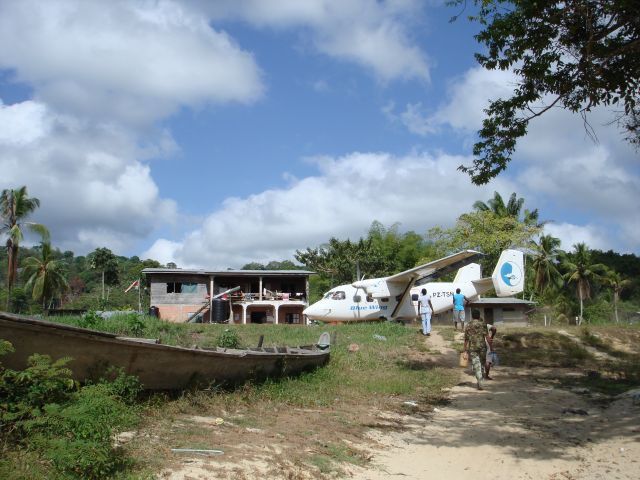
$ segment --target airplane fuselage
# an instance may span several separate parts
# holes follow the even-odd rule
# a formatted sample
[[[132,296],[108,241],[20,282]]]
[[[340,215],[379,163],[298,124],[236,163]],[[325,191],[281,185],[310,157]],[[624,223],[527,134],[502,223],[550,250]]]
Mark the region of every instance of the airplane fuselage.
[[[346,322],[358,321],[415,319],[418,315],[417,297],[424,287],[430,295],[435,314],[440,313],[453,309],[453,298],[456,288],[460,288],[462,293],[471,301],[477,299],[480,293],[472,282],[455,283],[451,282],[433,282],[422,285],[412,287],[410,291],[410,301],[404,301],[398,306],[404,292],[388,292],[393,295],[382,297],[374,297],[351,285],[344,285],[331,289],[322,299],[306,309],[305,313],[310,320]]]

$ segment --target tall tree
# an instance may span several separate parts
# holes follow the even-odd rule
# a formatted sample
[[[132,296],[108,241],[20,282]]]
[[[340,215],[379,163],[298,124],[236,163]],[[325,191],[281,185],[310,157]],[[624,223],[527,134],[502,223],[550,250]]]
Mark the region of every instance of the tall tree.
[[[640,79],[640,4],[637,0],[472,0],[479,10],[469,18],[479,22],[483,29],[475,38],[486,48],[475,56],[480,65],[489,70],[512,70],[517,78],[511,98],[491,100],[473,151],[475,158],[471,166],[460,166],[476,184],[485,184],[506,168],[516,147],[517,140],[526,135],[530,121],[550,110],[559,107],[582,114],[587,127],[587,114],[598,105],[617,107],[619,111],[615,118],[626,131],[628,140],[637,145],[639,140],[640,98],[638,87]],[[467,0],[452,0],[450,4],[467,6]]]
[[[558,268],[561,252],[560,248],[561,240],[550,235],[541,235],[538,242],[531,241],[530,248],[533,252],[530,256],[532,260],[531,264],[534,274],[534,291],[542,296],[548,287],[553,285],[558,286],[562,284],[562,276]]]
[[[43,225],[36,223],[26,221],[27,217],[41,205],[39,199],[29,197],[26,186],[23,186],[17,189],[4,189],[0,196],[0,217],[2,224],[0,227],[0,234],[7,235],[6,248],[8,257],[7,276],[7,287],[8,291],[7,302],[7,310],[10,309],[11,292],[17,275],[18,254],[20,242],[23,240],[25,228],[32,230],[42,236],[43,240],[47,241],[49,236],[49,231]]]
[[[620,299],[620,293],[631,284],[631,281],[623,278],[621,274],[613,270],[607,270],[604,276],[604,282],[611,288],[613,295],[614,311],[616,323],[619,323],[618,308],[618,303]]]
[[[41,242],[41,257],[29,257],[25,259],[23,263],[24,269],[24,275],[27,279],[25,286],[27,290],[32,289],[32,298],[37,301],[42,302],[43,310],[52,304],[51,303],[54,298],[69,287],[65,278],[64,266],[63,262],[55,259],[49,242]]]
[[[438,248],[439,255],[449,254],[465,249],[480,250],[484,255],[480,261],[484,272],[491,272],[499,258],[501,251],[507,248],[524,248],[528,246],[531,239],[538,235],[541,229],[537,225],[524,223],[512,215],[502,216],[498,215],[491,211],[476,211],[461,215],[457,220],[455,226],[449,229],[444,229],[437,227],[430,229],[428,235]]]
[[[562,268],[565,272],[564,277],[567,283],[576,285],[576,292],[580,305],[579,326],[583,322],[583,306],[584,300],[591,299],[591,286],[594,281],[600,280],[605,271],[605,266],[601,264],[596,264],[592,263],[591,254],[589,249],[585,243],[578,243],[573,246],[574,250],[565,258],[562,264]]]
[[[101,273],[102,293],[102,300],[105,301],[105,284],[114,285],[118,283],[118,265],[116,256],[107,248],[98,248],[89,255],[91,268],[100,272]]]

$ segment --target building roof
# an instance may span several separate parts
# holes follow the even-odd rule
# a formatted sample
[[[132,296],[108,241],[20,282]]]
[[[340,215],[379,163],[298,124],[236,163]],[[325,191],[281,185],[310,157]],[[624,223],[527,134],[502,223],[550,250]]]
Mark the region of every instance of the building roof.
[[[537,303],[532,301],[511,297],[497,298],[485,297],[487,298],[481,298],[468,302],[472,305],[485,305],[489,304],[512,305],[534,305]]]
[[[235,277],[240,276],[308,276],[316,273],[312,271],[300,270],[228,270],[216,271],[192,269],[170,268],[146,268],[142,271],[145,275],[154,274],[189,275],[203,275],[220,277],[225,276],[231,276]]]

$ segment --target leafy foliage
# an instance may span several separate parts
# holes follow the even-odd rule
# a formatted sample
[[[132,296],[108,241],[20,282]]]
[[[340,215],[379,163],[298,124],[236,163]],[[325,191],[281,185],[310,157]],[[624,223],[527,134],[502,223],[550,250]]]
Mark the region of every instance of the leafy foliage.
[[[559,239],[550,235],[541,235],[538,242],[531,241],[529,246],[533,253],[529,256],[533,259],[530,266],[533,271],[533,279],[534,291],[539,295],[543,295],[548,288],[558,288],[562,286],[562,277],[558,268],[561,254],[560,245],[561,243]]]
[[[585,243],[579,243],[574,245],[574,251],[565,258],[561,266],[565,272],[564,277],[567,283],[575,285],[576,290],[576,294],[580,303],[580,310],[579,321],[581,324],[583,317],[583,301],[591,298],[591,291],[593,282],[600,281],[605,271],[606,267],[601,264],[596,264],[592,262],[590,251]]]
[[[47,356],[36,354],[29,358],[29,366],[21,372],[0,367],[0,429],[1,449],[0,472],[12,471],[9,462],[23,452],[29,452],[43,467],[42,478],[67,477],[96,479],[109,477],[132,462],[112,444],[113,433],[137,422],[137,410],[131,406],[141,390],[137,380],[117,371],[112,381],[103,380],[96,384],[81,387],[71,379],[71,372],[66,366],[70,359],[66,358],[53,361]],[[0,354],[9,352],[11,348],[8,342],[0,341]]]
[[[235,349],[240,348],[240,338],[236,330],[232,330],[227,328],[221,333],[216,342],[216,345],[221,348],[230,348]]]
[[[540,232],[540,227],[534,224],[528,224],[521,221],[516,217],[511,215],[501,216],[489,210],[462,214],[458,219],[454,227],[447,229],[436,227],[430,229],[429,234],[430,239],[439,246],[443,253],[451,253],[465,249],[474,249],[486,254],[480,261],[484,272],[490,272],[494,267],[502,251],[507,248],[522,248],[528,245],[532,238]]]
[[[23,275],[28,279],[24,287],[32,290],[32,298],[37,301],[41,302],[46,309],[47,301],[51,302],[55,296],[63,292],[68,286],[64,273],[63,264],[59,261],[53,258],[51,246],[49,242],[41,242],[41,257],[29,257],[25,259],[23,263],[24,269]]]
[[[433,256],[434,250],[428,241],[421,236],[412,231],[402,234],[398,233],[398,223],[387,229],[381,223],[374,221],[371,226],[366,238],[361,237],[358,241],[342,240],[331,237],[327,243],[315,248],[308,248],[304,251],[296,250],[295,259],[310,269],[317,272],[331,285],[348,283],[363,275],[368,278],[384,276],[414,267],[419,260]]]
[[[471,166],[460,166],[461,170],[467,172],[475,184],[485,184],[506,168],[516,147],[517,140],[525,135],[530,121],[555,107],[560,107],[583,115],[586,124],[586,114],[599,105],[620,107],[619,120],[632,143],[638,143],[638,112],[640,69],[640,3],[634,0],[571,0],[567,1],[493,0],[473,0],[479,10],[469,18],[478,22],[484,28],[475,38],[487,48],[476,56],[477,61],[488,70],[512,70],[518,78],[513,94],[510,98],[491,101],[473,151],[476,157]],[[466,5],[466,0],[452,0],[451,5]]]

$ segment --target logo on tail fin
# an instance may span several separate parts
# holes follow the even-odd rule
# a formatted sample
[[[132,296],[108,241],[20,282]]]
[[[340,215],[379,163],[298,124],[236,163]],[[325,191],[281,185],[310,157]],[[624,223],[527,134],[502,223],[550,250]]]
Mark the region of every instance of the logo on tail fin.
[[[515,287],[519,285],[523,277],[522,272],[518,265],[510,261],[506,261],[500,268],[500,276],[503,282],[507,285],[511,287]]]

